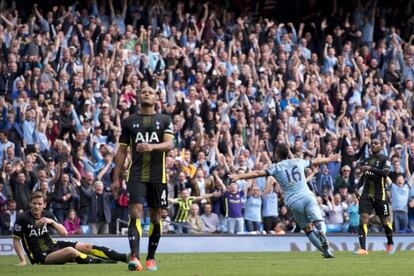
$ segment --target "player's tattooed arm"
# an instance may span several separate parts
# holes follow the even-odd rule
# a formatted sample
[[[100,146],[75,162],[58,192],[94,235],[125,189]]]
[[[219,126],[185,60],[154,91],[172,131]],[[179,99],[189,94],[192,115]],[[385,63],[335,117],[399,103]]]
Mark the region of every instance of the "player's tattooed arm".
[[[317,158],[313,160],[312,161],[312,165],[318,166],[319,165],[326,164],[330,162],[336,162],[341,161],[341,155],[339,154],[333,154],[329,156],[324,158]]]
[[[230,176],[229,176],[232,181],[242,180],[243,179],[250,179],[267,176],[267,174],[265,170],[260,170],[262,171],[253,171],[248,173],[237,175],[239,174],[230,174]]]

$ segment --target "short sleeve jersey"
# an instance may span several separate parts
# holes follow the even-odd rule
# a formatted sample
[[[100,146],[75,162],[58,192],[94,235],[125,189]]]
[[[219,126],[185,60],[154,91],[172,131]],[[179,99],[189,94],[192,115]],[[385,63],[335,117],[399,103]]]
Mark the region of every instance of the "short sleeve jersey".
[[[125,119],[122,123],[122,131],[119,143],[120,145],[131,146],[132,158],[127,179],[127,182],[146,182],[167,183],[165,166],[166,152],[162,152],[156,151],[141,153],[137,151],[137,145],[141,143],[157,144],[162,143],[165,135],[169,135],[173,136],[173,124],[170,116],[160,114],[148,115],[134,114]]]
[[[33,263],[36,263],[39,255],[44,255],[55,247],[56,243],[51,237],[51,228],[46,225],[38,225],[35,219],[30,210],[18,215],[15,224],[13,228],[13,236],[21,239],[22,241],[23,247],[32,264]],[[57,221],[54,215],[47,211],[43,211],[42,216]]]
[[[293,203],[298,200],[308,195],[314,196],[307,185],[304,170],[312,164],[309,160],[297,159],[287,159],[280,162],[276,163],[269,167],[266,171],[269,176],[273,176],[277,181],[280,185],[284,192],[285,198],[285,202],[288,207]]]
[[[370,198],[378,200],[385,200],[386,197],[385,184],[386,177],[381,176],[369,170],[363,174],[363,181],[362,185],[364,185],[362,194],[360,199],[365,199]],[[370,156],[363,161],[361,165],[369,165],[375,169],[384,170],[390,170],[391,163],[388,158],[384,155],[380,154],[375,156]]]

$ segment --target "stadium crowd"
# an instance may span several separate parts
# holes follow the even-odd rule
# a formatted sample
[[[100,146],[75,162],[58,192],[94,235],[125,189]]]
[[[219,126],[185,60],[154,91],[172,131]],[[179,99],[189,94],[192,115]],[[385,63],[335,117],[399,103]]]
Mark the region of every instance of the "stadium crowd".
[[[342,161],[308,169],[306,173],[309,186],[318,198],[329,232],[356,232],[358,228],[358,201],[352,193],[361,178],[357,162],[368,155],[371,134],[380,134],[385,153],[393,161],[387,186],[396,233],[414,232],[414,191],[412,187],[414,166],[414,137],[412,116],[414,109],[414,22],[413,1],[352,1],[345,3],[341,1],[241,1],[234,0],[205,2],[193,1],[103,1],[87,0],[65,5],[65,1],[41,1],[31,7],[21,1],[1,1],[0,5],[0,167],[0,227],[2,235],[10,234],[17,213],[28,208],[30,193],[40,189],[47,198],[47,206],[71,234],[90,233],[114,233],[116,219],[128,221],[127,196],[124,181],[119,194],[111,194],[111,173],[123,119],[137,111],[137,95],[142,87],[152,86],[158,93],[157,110],[173,118],[175,148],[169,152],[166,163],[168,178],[170,208],[162,213],[165,232],[184,233],[225,233],[262,232],[280,234],[299,231],[283,202],[283,195],[272,178],[230,183],[227,174],[265,168],[271,164],[275,147],[281,142],[288,143],[294,156],[309,159],[341,152]],[[370,231],[381,231],[381,223],[373,215]],[[128,161],[124,173],[128,174]]]

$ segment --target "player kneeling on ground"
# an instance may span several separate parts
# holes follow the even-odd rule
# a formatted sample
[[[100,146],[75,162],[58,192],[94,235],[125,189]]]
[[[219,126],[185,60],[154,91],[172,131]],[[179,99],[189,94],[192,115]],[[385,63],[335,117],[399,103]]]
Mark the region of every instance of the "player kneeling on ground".
[[[20,260],[18,266],[22,266],[26,265],[26,260],[24,254],[25,251],[32,264],[38,263],[43,264],[62,264],[75,261],[80,264],[101,263],[116,263],[116,261],[127,262],[128,256],[109,249],[105,247],[97,246],[86,243],[61,241],[56,241],[49,235],[52,228],[60,235],[67,236],[67,232],[63,225],[59,224],[54,216],[49,211],[44,211],[45,205],[45,200],[41,192],[34,192],[31,196],[30,208],[31,209],[18,215],[13,230],[13,244],[18,256]],[[100,258],[93,258],[87,255],[89,254]],[[23,239],[23,249],[20,242]]]

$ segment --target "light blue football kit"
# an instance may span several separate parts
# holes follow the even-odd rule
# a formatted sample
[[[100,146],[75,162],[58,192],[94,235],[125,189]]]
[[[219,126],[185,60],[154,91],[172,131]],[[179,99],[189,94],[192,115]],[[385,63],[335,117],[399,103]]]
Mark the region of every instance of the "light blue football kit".
[[[300,159],[287,159],[274,164],[266,170],[266,174],[275,178],[284,192],[285,202],[286,205],[290,210],[295,221],[306,233],[309,239],[315,247],[322,251],[325,258],[333,258],[333,256],[329,249],[328,242],[324,234],[324,230],[325,226],[323,222],[321,211],[314,195],[310,190],[306,182],[306,178],[304,172],[306,168],[311,166],[311,161]],[[308,228],[311,223],[314,227]]]
[[[321,212],[315,197],[308,187],[304,171],[308,167],[312,164],[309,160],[297,159],[287,159],[272,165],[266,170],[269,175],[274,177],[284,191],[285,203],[290,210],[297,224],[303,229],[311,222],[318,221],[322,221],[322,217]]]

